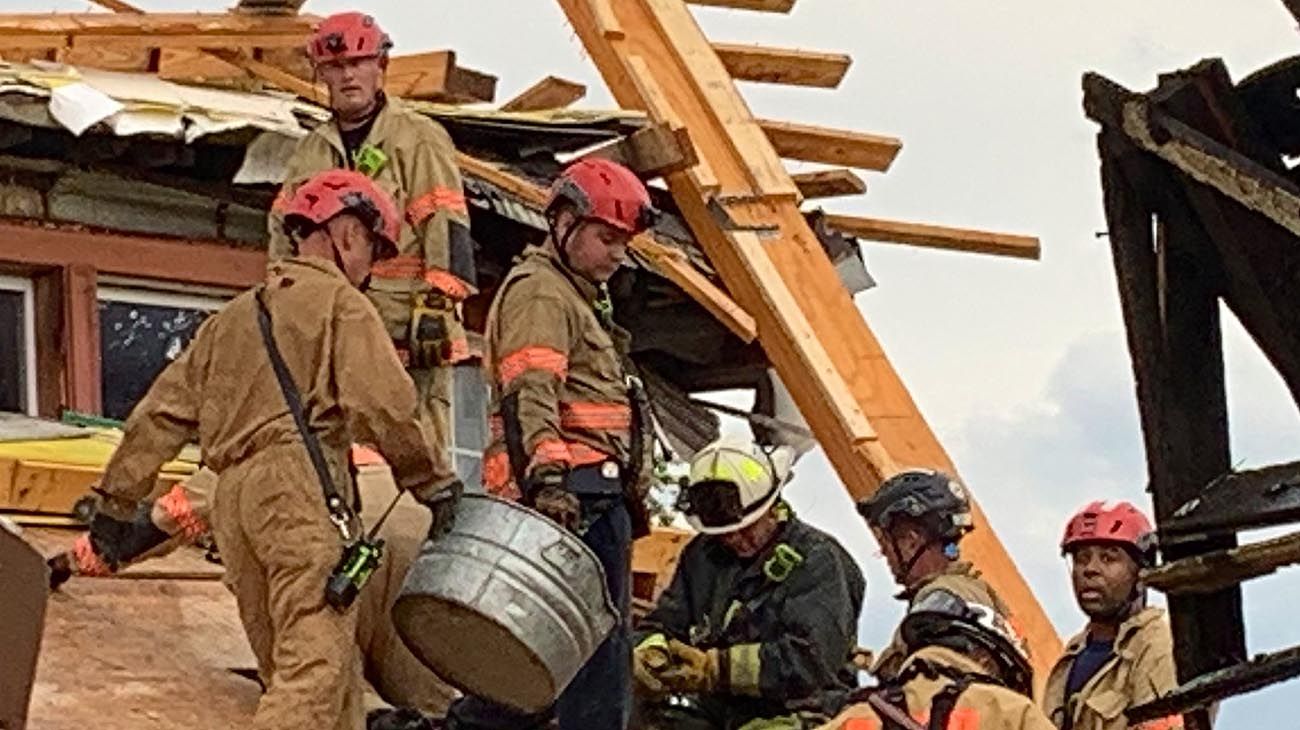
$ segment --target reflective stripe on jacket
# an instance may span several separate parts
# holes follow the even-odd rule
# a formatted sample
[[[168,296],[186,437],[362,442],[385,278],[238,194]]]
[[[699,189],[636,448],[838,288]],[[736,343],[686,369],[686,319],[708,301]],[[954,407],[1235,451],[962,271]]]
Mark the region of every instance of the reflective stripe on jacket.
[[[484,487],[491,493],[513,499],[522,496],[515,476],[546,464],[569,468],[613,461],[625,466],[631,462],[633,415],[621,353],[615,340],[627,336],[616,328],[608,331],[596,314],[597,286],[565,268],[549,243],[528,249],[508,274],[497,293],[488,316],[485,365],[492,392],[490,419],[491,439],[483,460]],[[507,419],[517,422],[525,464],[511,464],[507,439]]]

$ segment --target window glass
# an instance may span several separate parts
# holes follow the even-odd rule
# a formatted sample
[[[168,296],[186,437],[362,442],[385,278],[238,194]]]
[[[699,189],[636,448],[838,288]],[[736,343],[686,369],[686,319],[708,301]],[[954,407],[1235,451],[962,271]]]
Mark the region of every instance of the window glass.
[[[27,412],[27,369],[25,299],[23,292],[0,288],[0,411]]]
[[[179,357],[192,340],[200,324],[223,303],[219,300],[159,293],[106,289],[101,291],[99,306],[101,345],[103,415],[123,421],[163,369]]]

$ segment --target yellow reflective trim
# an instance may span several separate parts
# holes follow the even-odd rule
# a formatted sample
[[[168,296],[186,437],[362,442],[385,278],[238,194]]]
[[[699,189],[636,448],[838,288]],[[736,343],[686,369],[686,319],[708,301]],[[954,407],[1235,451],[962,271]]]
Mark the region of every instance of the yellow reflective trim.
[[[760,679],[761,662],[760,655],[761,643],[734,645],[728,649],[729,655],[729,668],[728,687],[733,693],[748,695],[756,697],[761,696],[759,685]]]
[[[669,644],[667,637],[661,633],[655,633],[646,637],[637,645],[636,650],[638,651],[649,648],[660,648],[668,652]]]

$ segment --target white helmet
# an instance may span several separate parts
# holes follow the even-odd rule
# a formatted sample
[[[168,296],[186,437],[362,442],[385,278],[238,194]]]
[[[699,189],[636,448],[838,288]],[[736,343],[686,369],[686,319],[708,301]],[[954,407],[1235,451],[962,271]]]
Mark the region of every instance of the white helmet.
[[[790,478],[795,452],[789,447],[764,447],[744,439],[724,437],[700,450],[691,462],[689,481],[683,488],[678,504],[692,527],[703,534],[723,534],[741,530],[757,521],[774,505],[780,495],[781,488]]]

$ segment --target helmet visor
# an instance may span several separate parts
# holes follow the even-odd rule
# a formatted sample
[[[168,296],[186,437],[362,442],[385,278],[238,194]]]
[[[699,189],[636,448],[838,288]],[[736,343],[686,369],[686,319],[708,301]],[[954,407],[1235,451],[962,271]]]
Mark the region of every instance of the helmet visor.
[[[734,483],[727,481],[707,480],[684,486],[677,507],[683,512],[694,517],[706,528],[721,528],[736,524],[743,520],[748,514],[742,504],[739,487]]]

